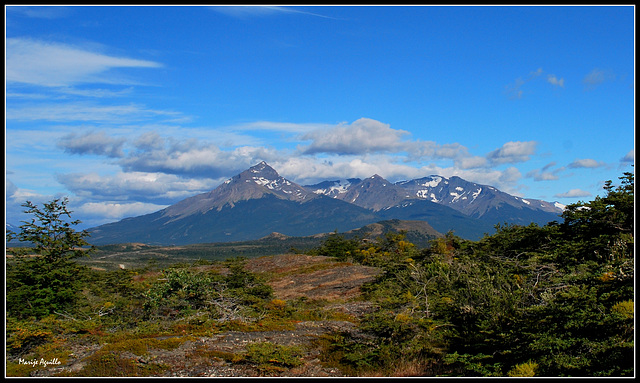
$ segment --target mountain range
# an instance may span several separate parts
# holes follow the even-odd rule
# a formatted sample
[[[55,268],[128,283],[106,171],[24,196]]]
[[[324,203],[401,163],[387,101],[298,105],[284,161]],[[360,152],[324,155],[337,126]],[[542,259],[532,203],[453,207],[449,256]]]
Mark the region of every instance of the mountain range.
[[[299,185],[282,177],[264,161],[225,181],[214,190],[188,198],[157,212],[130,218],[89,229],[91,243],[97,245],[135,242],[164,245],[179,245],[199,243],[242,241],[261,238],[275,232],[290,236],[306,236],[334,231],[345,232],[385,220],[425,221],[439,233],[453,232],[460,237],[474,240],[494,231],[497,223],[527,224],[534,222],[541,225],[557,219],[562,212],[562,205],[531,199],[524,199],[504,193],[493,187],[469,182],[457,177],[432,176],[393,183],[377,175],[364,179],[355,178],[322,182],[314,185]]]

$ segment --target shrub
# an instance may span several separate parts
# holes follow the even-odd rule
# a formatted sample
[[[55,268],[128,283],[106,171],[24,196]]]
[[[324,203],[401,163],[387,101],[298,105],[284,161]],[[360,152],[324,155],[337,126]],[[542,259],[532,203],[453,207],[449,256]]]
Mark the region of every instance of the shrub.
[[[517,365],[507,373],[507,376],[512,377],[531,377],[535,376],[536,371],[538,367],[537,363],[530,361],[525,363],[519,364]]]
[[[267,372],[276,372],[299,366],[303,363],[302,359],[303,349],[297,346],[287,346],[274,344],[270,342],[258,342],[247,345],[247,351],[245,357],[247,361],[257,366],[261,370]]]

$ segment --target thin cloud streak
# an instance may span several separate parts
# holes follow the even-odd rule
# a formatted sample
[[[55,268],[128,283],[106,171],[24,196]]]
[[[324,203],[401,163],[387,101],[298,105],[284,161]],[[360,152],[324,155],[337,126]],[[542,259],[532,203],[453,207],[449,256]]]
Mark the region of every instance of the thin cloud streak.
[[[329,19],[338,20],[338,18],[328,16],[312,12],[304,11],[298,9],[294,9],[290,7],[276,6],[256,6],[249,5],[245,6],[212,6],[210,7],[213,11],[233,17],[239,18],[262,17],[280,14],[300,14]]]
[[[169,111],[147,109],[142,105],[135,104],[121,105],[100,105],[87,102],[77,102],[75,103],[44,104],[32,106],[26,106],[15,108],[7,108],[6,120],[27,121],[36,121],[41,120],[55,122],[80,122],[125,123],[137,121],[144,121],[154,117],[164,117],[168,119],[183,119],[184,117],[181,113]]]
[[[124,79],[112,76],[99,75],[115,68],[160,68],[162,64],[151,61],[111,56],[90,51],[66,44],[23,38],[7,38],[6,43],[6,83],[19,83],[49,87],[70,86],[85,83],[127,83]]]
[[[554,197],[559,198],[572,198],[587,197],[592,196],[590,192],[579,189],[572,189],[567,192],[554,195]]]
[[[571,168],[596,168],[606,166],[606,163],[597,161],[592,159],[576,159],[576,160],[569,164],[568,167]]]

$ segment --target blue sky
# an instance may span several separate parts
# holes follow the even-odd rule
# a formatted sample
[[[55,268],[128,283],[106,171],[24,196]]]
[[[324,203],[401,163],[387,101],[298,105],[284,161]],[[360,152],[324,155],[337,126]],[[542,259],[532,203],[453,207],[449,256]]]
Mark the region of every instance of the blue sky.
[[[20,205],[27,200],[39,203],[66,196],[75,217],[87,227],[156,211],[190,196],[213,189],[227,179],[264,159],[284,177],[304,185],[324,180],[379,175],[393,181],[439,175],[490,185],[515,195],[569,204],[603,195],[602,184],[633,170],[635,133],[634,6],[441,6],[298,6],[276,7],[130,6],[5,6],[5,95],[6,221],[17,225],[25,218]]]

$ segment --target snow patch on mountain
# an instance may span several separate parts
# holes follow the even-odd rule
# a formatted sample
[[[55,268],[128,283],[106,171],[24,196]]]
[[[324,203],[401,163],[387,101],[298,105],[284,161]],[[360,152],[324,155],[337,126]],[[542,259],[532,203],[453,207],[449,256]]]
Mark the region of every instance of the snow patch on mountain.
[[[554,202],[554,206],[562,210],[565,210],[566,209],[566,205],[562,204],[558,202]]]
[[[438,186],[443,179],[442,177],[436,176],[431,176],[431,180],[426,182],[420,185],[422,186],[433,187],[431,188]]]

